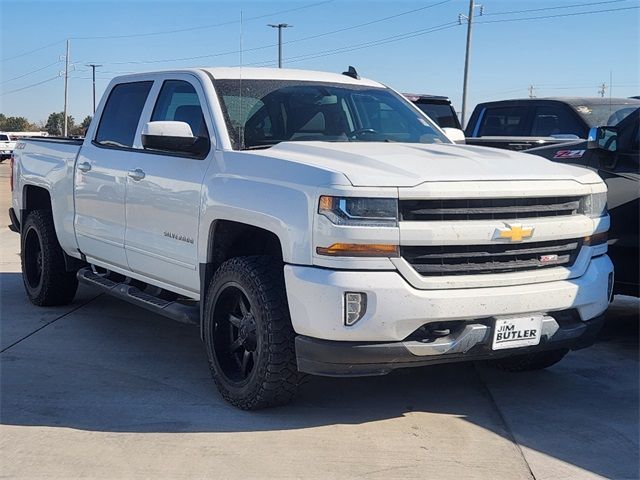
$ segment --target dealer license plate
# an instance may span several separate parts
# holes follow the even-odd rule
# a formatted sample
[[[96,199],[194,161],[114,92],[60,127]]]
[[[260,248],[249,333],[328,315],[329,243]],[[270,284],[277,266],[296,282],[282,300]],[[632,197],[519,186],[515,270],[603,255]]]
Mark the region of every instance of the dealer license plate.
[[[538,345],[540,341],[543,316],[529,316],[523,317],[499,319],[496,320],[494,329],[492,349],[497,350],[511,348],[515,348]]]

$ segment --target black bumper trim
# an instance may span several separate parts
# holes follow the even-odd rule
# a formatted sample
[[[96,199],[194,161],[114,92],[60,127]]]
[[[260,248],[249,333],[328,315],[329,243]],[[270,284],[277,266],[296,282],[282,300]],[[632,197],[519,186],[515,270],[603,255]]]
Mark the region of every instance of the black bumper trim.
[[[565,349],[577,350],[592,345],[604,323],[604,314],[582,323],[587,327],[579,337],[560,340],[542,339],[538,346],[494,351],[487,344],[478,344],[465,353],[418,356],[410,352],[402,342],[346,342],[325,340],[299,335],[295,341],[298,369],[302,372],[316,375],[338,377],[349,377],[383,375],[395,369],[467,361],[496,359],[516,355],[556,349]]]

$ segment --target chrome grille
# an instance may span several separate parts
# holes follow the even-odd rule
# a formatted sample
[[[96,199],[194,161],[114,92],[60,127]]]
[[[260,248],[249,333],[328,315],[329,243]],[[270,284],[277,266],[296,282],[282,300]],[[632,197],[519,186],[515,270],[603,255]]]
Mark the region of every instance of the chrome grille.
[[[401,246],[401,255],[418,273],[424,276],[437,276],[500,273],[522,271],[561,266],[566,267],[572,266],[579,252],[581,245],[581,240],[560,240],[556,241],[509,244],[475,245],[463,246]]]
[[[412,200],[400,200],[400,215],[402,221],[433,221],[456,220],[494,220],[517,219],[576,215],[579,210],[581,197],[542,197],[530,198],[446,199]]]

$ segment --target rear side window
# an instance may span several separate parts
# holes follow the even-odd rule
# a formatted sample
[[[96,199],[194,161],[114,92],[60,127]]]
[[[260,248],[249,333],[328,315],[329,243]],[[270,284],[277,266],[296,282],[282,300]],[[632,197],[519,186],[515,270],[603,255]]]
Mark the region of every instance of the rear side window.
[[[209,138],[200,102],[197,94],[192,84],[188,82],[179,80],[167,80],[164,83],[157,99],[151,119],[151,121],[179,121],[188,123],[194,136]]]
[[[112,89],[102,114],[95,141],[101,145],[123,147],[132,147],[140,117],[153,82],[146,81],[142,82],[125,83],[117,85]]]
[[[487,108],[484,114],[479,134],[481,136],[527,136],[530,134],[526,130],[526,125],[527,107],[499,107],[497,108]]]
[[[447,127],[461,129],[461,127],[454,110],[450,105],[443,103],[416,103],[416,105],[441,127],[443,128]]]
[[[9,137],[6,135],[0,135],[0,141],[9,141]]]
[[[571,134],[579,136],[583,136],[583,128],[576,118],[568,109],[556,106],[541,106],[536,108],[536,113],[533,122],[531,136],[540,136],[565,135]]]

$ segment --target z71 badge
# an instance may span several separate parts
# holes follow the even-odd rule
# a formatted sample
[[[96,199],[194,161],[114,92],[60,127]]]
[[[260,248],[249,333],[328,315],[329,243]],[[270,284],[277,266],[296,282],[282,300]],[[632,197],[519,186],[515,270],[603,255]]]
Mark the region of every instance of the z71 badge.
[[[572,159],[570,158],[580,158],[584,155],[585,151],[586,150],[560,150],[555,153],[555,154],[553,158]]]

